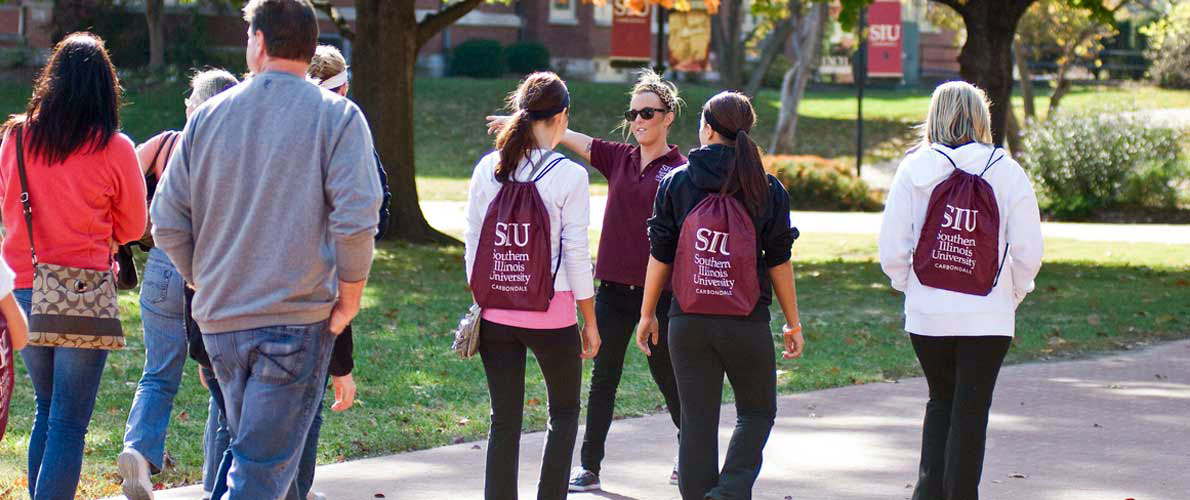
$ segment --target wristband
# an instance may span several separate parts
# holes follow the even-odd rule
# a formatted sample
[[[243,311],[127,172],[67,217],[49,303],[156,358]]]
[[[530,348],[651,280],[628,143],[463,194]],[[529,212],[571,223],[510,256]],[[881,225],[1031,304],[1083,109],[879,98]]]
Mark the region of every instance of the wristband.
[[[782,329],[784,334],[791,334],[803,331],[802,330],[802,326],[800,322],[794,327],[790,327],[788,323],[784,325]]]

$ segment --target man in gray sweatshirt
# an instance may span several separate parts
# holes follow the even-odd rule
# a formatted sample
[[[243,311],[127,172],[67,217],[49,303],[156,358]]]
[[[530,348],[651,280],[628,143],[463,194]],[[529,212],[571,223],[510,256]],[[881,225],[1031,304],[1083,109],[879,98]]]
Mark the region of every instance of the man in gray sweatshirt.
[[[334,339],[356,314],[371,264],[381,193],[376,174],[370,130],[362,113],[351,101],[306,82],[306,69],[317,45],[318,28],[315,13],[308,0],[251,0],[243,10],[248,26],[247,60],[254,77],[208,101],[192,115],[156,193],[151,208],[154,240],[196,291],[193,310],[225,398],[229,425],[235,438],[230,446],[234,459],[229,481],[229,499],[276,499],[284,496],[296,474],[300,450],[324,391],[328,362]]]

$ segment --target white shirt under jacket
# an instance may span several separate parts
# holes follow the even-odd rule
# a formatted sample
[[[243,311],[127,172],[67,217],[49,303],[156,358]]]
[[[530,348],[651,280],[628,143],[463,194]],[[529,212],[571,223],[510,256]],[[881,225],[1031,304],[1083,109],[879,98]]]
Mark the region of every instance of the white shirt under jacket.
[[[588,230],[590,223],[590,198],[588,173],[584,167],[568,159],[564,159],[537,182],[536,186],[549,215],[551,240],[551,272],[558,264],[557,259],[562,257],[562,265],[555,279],[554,291],[572,291],[576,301],[594,297],[593,271],[588,240]],[[480,160],[473,171],[466,209],[467,226],[464,232],[466,270],[469,281],[474,262],[481,230],[489,206],[502,187],[493,174],[499,161],[499,151],[494,151]],[[512,178],[518,181],[530,181],[531,164],[546,165],[563,154],[535,148],[531,153],[529,161],[523,161]],[[559,255],[559,245],[563,249]]]
[[[913,270],[912,260],[933,189],[950,175],[954,167],[942,154],[927,147],[921,147],[907,155],[899,166],[887,198],[878,242],[881,267],[891,280],[891,287],[905,293],[905,330],[914,334],[932,336],[1014,336],[1016,307],[1034,288],[1034,280],[1040,269],[1043,251],[1038,204],[1029,177],[1004,149],[995,149],[995,156],[1005,155],[983,177],[994,189],[1000,216],[999,241],[1000,260],[1004,260],[1005,248],[1008,244],[1008,253],[997,284],[988,296],[979,296],[938,289],[921,284]],[[961,170],[978,175],[987,164],[993,148],[980,142],[952,148],[936,144],[932,146],[950,157]]]

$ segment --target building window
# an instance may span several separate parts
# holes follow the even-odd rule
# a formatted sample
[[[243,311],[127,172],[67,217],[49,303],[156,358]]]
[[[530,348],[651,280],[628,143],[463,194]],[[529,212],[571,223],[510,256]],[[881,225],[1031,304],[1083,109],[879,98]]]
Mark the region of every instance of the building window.
[[[549,21],[553,24],[558,24],[577,25],[576,5],[579,0],[550,0],[550,8]]]
[[[610,26],[613,21],[613,12],[612,0],[607,0],[601,5],[596,5],[593,7],[594,11],[594,19],[597,25],[602,26]]]

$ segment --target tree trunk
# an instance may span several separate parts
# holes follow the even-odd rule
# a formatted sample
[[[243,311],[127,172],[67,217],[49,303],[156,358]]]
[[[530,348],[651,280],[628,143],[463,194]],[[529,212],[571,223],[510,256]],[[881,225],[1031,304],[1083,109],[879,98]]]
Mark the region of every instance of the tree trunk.
[[[149,68],[154,69],[164,67],[164,56],[165,42],[163,20],[163,8],[164,0],[145,0],[145,10],[147,25],[149,36]]]
[[[376,148],[384,164],[392,194],[387,235],[394,239],[420,243],[457,244],[456,240],[432,228],[426,221],[420,207],[416,185],[414,153],[414,74],[418,51],[418,34],[414,0],[356,0],[357,17],[354,64],[353,94],[367,118],[372,131]]]
[[[1028,66],[1024,45],[1018,40],[1014,42],[1014,53],[1016,66],[1019,74],[1021,89],[1024,105],[1025,123],[1027,124],[1036,120],[1034,93],[1032,83],[1031,71]]]
[[[798,19],[797,31],[791,39],[797,59],[784,75],[781,93],[781,108],[778,118],[778,123],[774,131],[774,136],[769,148],[769,154],[790,153],[794,151],[800,101],[804,95],[805,89],[811,75],[818,64],[823,32],[828,18],[828,3],[816,2],[803,18]]]
[[[757,66],[753,71],[744,92],[748,96],[755,97],[764,81],[765,75],[786,44],[786,42],[795,31],[801,18],[800,9],[800,2],[794,0],[790,6],[791,14],[785,19],[780,21],[765,40],[760,58]]]
[[[714,41],[713,46],[717,56],[717,64],[722,86],[726,89],[733,90],[743,89],[744,44],[741,40],[741,36],[743,16],[742,14],[743,0],[723,0],[718,14],[712,19],[712,28]]]
[[[1051,117],[1055,115],[1059,107],[1061,99],[1068,93],[1071,87],[1071,82],[1067,75],[1071,65],[1074,60],[1076,48],[1080,45],[1088,38],[1093,35],[1098,27],[1097,25],[1093,25],[1082,30],[1073,40],[1067,40],[1066,45],[1063,49],[1062,61],[1059,66],[1057,73],[1057,79],[1054,91],[1051,95],[1047,113],[1047,120]]]
[[[994,145],[1001,146],[1005,143],[1007,114],[1011,109],[1011,99],[1013,84],[1013,66],[1012,45],[1019,19],[1034,0],[969,0],[960,12],[963,17],[967,31],[967,39],[959,56],[960,74],[963,79],[983,89],[991,103],[991,124]]]
[[[1022,132],[1021,126],[1016,117],[1014,110],[1010,109],[1007,116],[1006,125],[1006,137],[1009,149],[1014,158],[1019,158],[1023,152],[1023,144],[1021,136]]]

